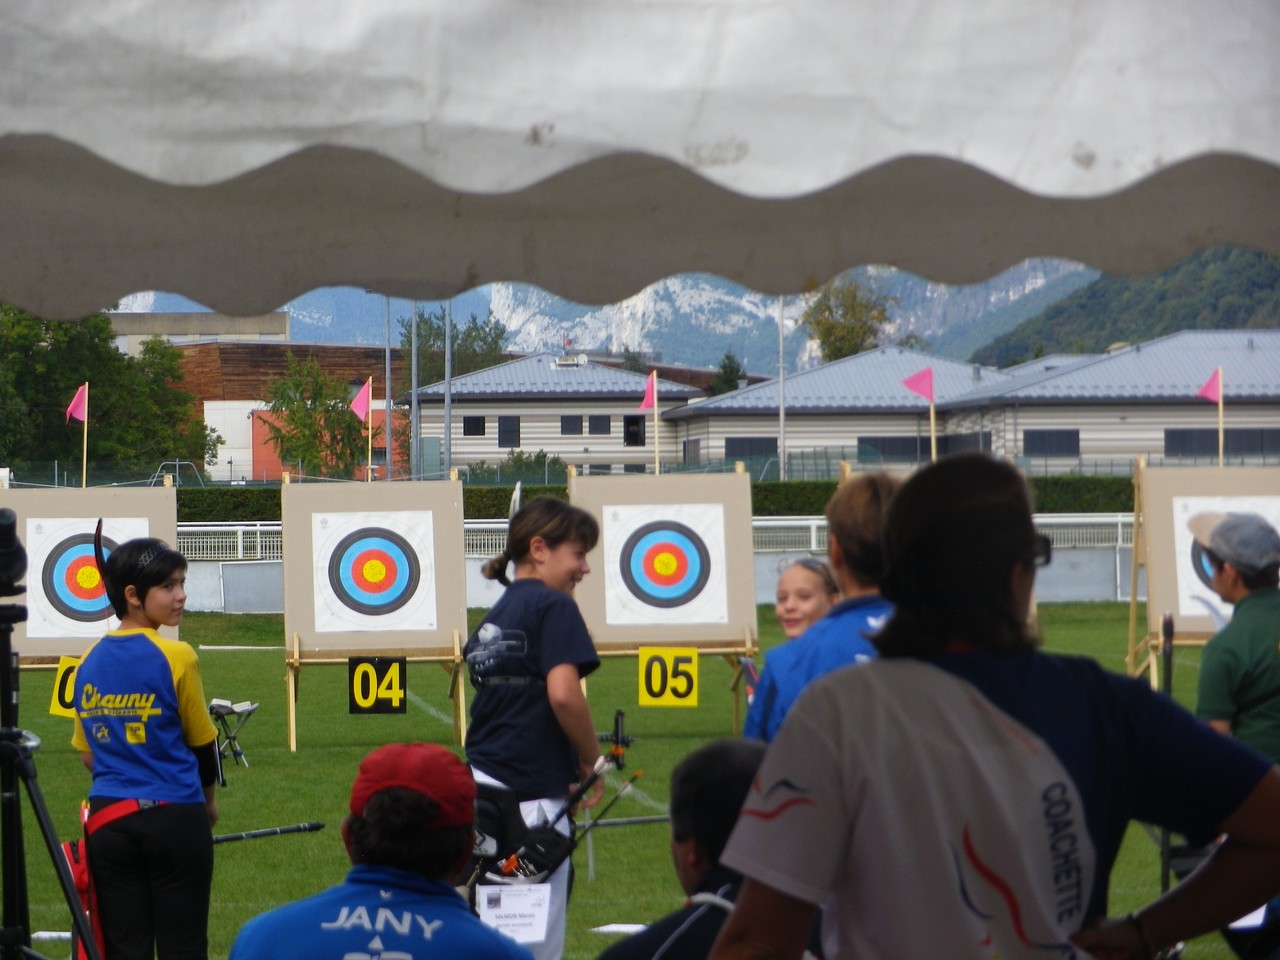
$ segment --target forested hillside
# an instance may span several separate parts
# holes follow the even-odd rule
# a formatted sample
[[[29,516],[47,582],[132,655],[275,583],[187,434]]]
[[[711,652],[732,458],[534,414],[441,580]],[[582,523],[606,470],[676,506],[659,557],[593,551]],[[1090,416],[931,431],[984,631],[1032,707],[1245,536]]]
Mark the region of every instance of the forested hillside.
[[[1280,260],[1240,247],[1221,247],[1207,250],[1162,273],[1131,277],[1103,276],[1054,305],[1039,315],[973,353],[972,361],[1001,367],[1051,353],[1100,353],[1115,343],[1145,341],[1186,329],[1280,328]]]

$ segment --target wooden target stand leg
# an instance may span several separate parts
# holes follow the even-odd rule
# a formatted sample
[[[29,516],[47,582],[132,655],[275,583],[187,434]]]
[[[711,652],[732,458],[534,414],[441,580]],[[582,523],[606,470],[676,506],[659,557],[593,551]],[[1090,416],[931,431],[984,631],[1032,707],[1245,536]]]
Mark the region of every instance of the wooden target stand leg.
[[[732,733],[737,736],[742,730],[741,708],[744,696],[742,688],[744,680],[744,659],[753,659],[756,651],[749,629],[744,628],[743,648],[741,653],[725,654],[724,658],[733,670],[729,685],[733,698]]]
[[[465,687],[465,660],[462,653],[462,638],[459,631],[452,632],[453,652],[446,660],[438,657],[408,658],[409,662],[437,662],[449,675],[448,694],[452,702],[453,732],[455,743],[460,746],[464,743],[467,729]],[[292,637],[292,649],[286,656],[286,686],[287,740],[290,752],[297,752],[297,709],[302,661],[300,654],[300,636],[295,632]],[[316,664],[344,664],[346,659],[334,660],[316,660]]]

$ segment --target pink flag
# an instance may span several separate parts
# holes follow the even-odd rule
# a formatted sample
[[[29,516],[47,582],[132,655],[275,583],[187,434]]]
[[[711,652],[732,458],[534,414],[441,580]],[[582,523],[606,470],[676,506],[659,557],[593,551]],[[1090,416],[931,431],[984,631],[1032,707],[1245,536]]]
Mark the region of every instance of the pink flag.
[[[926,367],[902,381],[903,386],[926,399],[931,403],[934,401],[933,372],[932,367]]]
[[[642,411],[654,407],[656,403],[656,371],[652,371],[647,379],[644,397],[638,409]]]
[[[1216,368],[1214,372],[1197,392],[1197,396],[1215,403],[1220,402],[1222,396],[1221,387],[1221,368]]]
[[[73,417],[83,422],[87,420],[88,386],[88,381],[79,387],[74,397],[66,411],[66,423]]]
[[[349,406],[353,413],[363,422],[365,421],[368,416],[371,399],[371,376],[362,387],[351,402]]]

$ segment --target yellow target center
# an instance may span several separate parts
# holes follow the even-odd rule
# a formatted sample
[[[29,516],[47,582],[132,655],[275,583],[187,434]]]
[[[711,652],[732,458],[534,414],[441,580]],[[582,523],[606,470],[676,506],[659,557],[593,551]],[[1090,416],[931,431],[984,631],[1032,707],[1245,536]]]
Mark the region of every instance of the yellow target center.
[[[83,590],[88,591],[92,591],[99,587],[101,580],[99,572],[96,567],[86,566],[79,569],[76,573],[76,581],[78,586]]]
[[[678,564],[677,558],[668,552],[659,553],[653,560],[655,572],[664,577],[670,576],[676,571]]]
[[[386,567],[381,561],[375,560],[370,560],[365,562],[362,571],[366,582],[373,584],[381,583],[386,578],[387,572]]]

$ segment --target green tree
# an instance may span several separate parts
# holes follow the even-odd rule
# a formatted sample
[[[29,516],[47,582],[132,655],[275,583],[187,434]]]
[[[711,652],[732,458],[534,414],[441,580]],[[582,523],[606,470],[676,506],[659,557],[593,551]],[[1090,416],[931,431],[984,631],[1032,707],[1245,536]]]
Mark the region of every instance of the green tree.
[[[620,369],[636,373],[647,374],[649,369],[639,354],[630,347],[624,347]]]
[[[812,338],[818,341],[823,361],[829,362],[870,350],[880,345],[889,319],[887,310],[894,298],[884,297],[854,280],[835,278],[815,292],[800,321]]]
[[[540,449],[536,454],[530,454],[515,450],[511,451],[504,460],[493,466],[484,461],[471,464],[468,470],[468,481],[472,483],[492,483],[513,484],[518,481],[531,484],[564,483],[567,479],[567,465],[561,457],[549,454]]]
[[[204,461],[213,436],[206,428],[194,396],[182,389],[178,352],[161,339],[145,343],[140,357],[132,358],[119,351],[109,317],[101,313],[74,323],[42,320],[12,306],[0,305],[0,435],[0,448],[9,463],[81,462],[84,433],[80,421],[67,421],[66,408],[82,384],[89,381],[88,463],[111,463],[154,467],[163,460]]]
[[[180,364],[181,353],[164,337],[153,337],[143,342],[139,356],[125,366],[131,416],[120,427],[119,444],[129,458],[147,463],[158,463],[168,460],[185,460],[200,464],[213,461],[222,437],[206,425],[193,395],[180,388],[184,376]],[[160,431],[154,429],[154,424],[167,422],[168,429]]]
[[[367,442],[364,424],[351,412],[346,383],[325,376],[314,355],[300,361],[290,351],[286,356],[286,370],[284,376],[269,382],[265,397],[271,417],[264,419],[270,440],[285,465],[301,463],[301,472],[312,475],[351,478],[357,465],[365,463],[367,456]],[[374,441],[378,438],[382,428],[374,428]]]
[[[502,363],[504,350],[509,333],[504,324],[490,312],[482,323],[473,312],[468,321],[460,326],[455,320],[452,327],[451,373],[455,377]],[[419,306],[413,319],[401,317],[399,321],[402,355],[412,357],[412,324],[416,322],[418,329],[418,386],[429,385],[443,380],[445,375],[444,352],[445,317],[443,309],[434,313],[425,313]],[[407,418],[392,425],[393,448],[403,453],[397,461],[407,466],[410,447],[411,424]],[[394,395],[398,396],[411,391],[411,367],[406,366]]]
[[[483,369],[501,362],[509,332],[503,323],[490,312],[483,323],[473,312],[467,322],[460,324],[454,319],[452,326],[452,376],[457,376]],[[412,347],[412,324],[416,321],[418,329],[418,349],[419,385],[427,385],[443,380],[445,375],[444,354],[445,315],[443,310],[428,314],[418,307],[413,319],[400,317],[401,345],[404,356],[410,356]],[[404,382],[403,389],[408,390],[411,384]]]
[[[723,394],[738,389],[739,381],[746,377],[746,372],[735,354],[731,351],[726,351],[722,358],[716,375],[707,388],[708,393],[713,396]]]

